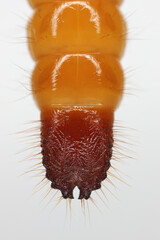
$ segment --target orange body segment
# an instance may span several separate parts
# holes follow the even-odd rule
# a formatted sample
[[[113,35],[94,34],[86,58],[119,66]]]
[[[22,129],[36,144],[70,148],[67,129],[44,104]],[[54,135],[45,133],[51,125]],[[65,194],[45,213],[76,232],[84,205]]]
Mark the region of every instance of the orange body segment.
[[[60,2],[63,0],[28,0],[30,4],[33,8],[35,8],[42,4],[53,3],[55,1]],[[124,1],[122,0],[108,0],[106,1],[111,2],[118,5],[122,3]],[[68,2],[71,1],[73,0],[68,0]]]
[[[113,55],[118,58],[121,56],[124,50],[125,42],[125,23],[118,9],[112,2],[104,0],[92,0],[88,1],[53,1],[49,4],[41,5],[35,10],[35,13],[29,24],[29,36],[31,40],[30,48],[33,58],[37,60],[42,57],[59,53],[65,53],[69,54],[80,53],[84,54],[89,53],[102,53],[110,55]]]
[[[71,55],[55,55],[43,58],[38,62],[32,77],[32,87],[34,96],[40,108],[40,109],[49,108],[53,106],[57,107],[60,103],[61,106],[95,106],[109,109],[113,111],[117,106],[122,96],[123,90],[123,86],[124,82],[122,69],[121,69],[120,65],[115,58],[102,54],[95,55],[81,54],[75,54]]]

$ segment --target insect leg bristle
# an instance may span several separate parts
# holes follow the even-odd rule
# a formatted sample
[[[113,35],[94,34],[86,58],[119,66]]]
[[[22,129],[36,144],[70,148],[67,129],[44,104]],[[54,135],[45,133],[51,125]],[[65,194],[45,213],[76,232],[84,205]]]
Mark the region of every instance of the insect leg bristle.
[[[64,224],[66,225],[68,216],[68,199],[66,199],[66,203],[65,216]]]
[[[24,13],[25,12],[21,13],[21,15],[16,12],[12,12],[12,14],[13,14],[17,17],[24,21],[25,25],[27,21],[28,23],[28,19],[30,19],[30,17],[26,15],[26,12]]]
[[[34,131],[34,133],[38,132],[39,134],[40,130],[40,127],[33,127],[31,128],[19,131],[14,132],[16,133],[11,133],[12,135],[17,134],[17,135],[21,134],[25,134],[23,133],[27,134],[30,133],[28,134],[33,134]]]
[[[36,185],[34,189],[34,193],[32,194],[36,194],[36,193],[41,191],[49,182],[49,180],[44,177],[42,180],[43,181],[41,181]]]
[[[124,176],[130,178],[130,176],[126,174],[125,173],[114,166],[113,165],[112,163],[111,168],[112,169],[116,172],[117,175],[118,173],[118,176],[121,176],[119,177]]]
[[[49,187],[46,191],[46,192],[43,197],[41,201],[41,202],[45,200],[50,194],[52,190],[52,189],[49,185]]]
[[[106,207],[108,207],[106,203],[98,192],[99,191],[95,191],[95,192],[99,198],[103,203]]]
[[[102,193],[107,202],[108,202],[108,199],[102,188],[103,187],[103,183],[102,186],[100,189],[100,190]]]
[[[116,153],[127,158],[128,159],[132,159],[136,158],[133,156],[136,154],[132,149],[121,144],[120,145],[120,141],[116,141],[118,142],[115,142],[113,147],[114,153]],[[128,143],[128,146],[129,144],[131,148],[131,146],[134,146],[132,145]],[[132,156],[134,157],[131,157]]]
[[[105,180],[107,183],[108,181],[108,185],[109,184],[113,187],[114,187],[115,190],[118,190],[117,186],[113,183],[109,177],[108,176]]]
[[[69,198],[68,200],[69,202],[69,204],[70,214],[72,210],[72,199]]]
[[[81,199],[81,206],[82,212],[84,216],[85,218],[86,216],[86,211],[85,204],[85,200],[83,199]]]
[[[125,184],[126,185],[130,187],[130,185],[128,183],[117,176],[109,171],[108,170],[108,174],[109,176],[114,178],[120,182]]]
[[[101,214],[102,212],[98,206],[97,205],[95,201],[95,199],[94,199],[90,196],[89,200],[92,202],[92,203],[97,209]]]
[[[20,175],[21,176],[25,175],[26,174],[31,174],[32,172],[32,174],[36,172],[36,174],[34,175],[32,175],[32,177],[41,176],[45,173],[45,170],[43,169],[34,168],[36,169],[31,169]]]
[[[105,182],[103,182],[102,185],[115,199],[119,201],[120,201],[117,197],[105,184]],[[107,182],[108,182],[108,181],[107,180]]]
[[[33,191],[32,195],[34,195],[38,193],[44,188],[47,183],[46,182],[44,177],[42,180],[43,181],[41,181],[37,184],[36,185],[33,189]]]
[[[52,188],[50,189],[54,191],[53,193],[51,190],[52,195],[48,202],[47,201],[46,207],[52,203],[54,198],[55,198],[55,197],[59,192],[59,190],[55,190],[55,192]]]
[[[112,153],[120,158],[121,159],[122,157],[124,161],[124,159],[129,159],[134,160],[135,158],[130,156],[130,155],[122,153],[122,152],[113,147],[114,153]]]
[[[88,215],[89,225],[91,225],[91,216],[90,212],[89,203],[90,202],[86,201],[87,208],[86,206]]]
[[[62,196],[61,195],[58,199],[57,203],[56,203],[52,209],[51,208],[50,214],[54,213],[53,212],[58,206],[61,202],[63,200],[64,200]]]

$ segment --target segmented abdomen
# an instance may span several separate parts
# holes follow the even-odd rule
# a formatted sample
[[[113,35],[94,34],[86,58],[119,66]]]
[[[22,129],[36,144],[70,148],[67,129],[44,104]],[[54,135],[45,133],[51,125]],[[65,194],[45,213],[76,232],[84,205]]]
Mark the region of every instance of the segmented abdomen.
[[[46,177],[52,182],[51,187],[60,189],[64,198],[73,198],[72,191],[76,185],[80,190],[80,199],[84,198],[88,199],[93,190],[100,188],[102,179],[103,180],[107,177],[106,172],[110,166],[110,160],[112,155],[113,137],[112,129],[114,116],[114,112],[120,102],[123,92],[124,79],[119,60],[123,53],[125,45],[126,25],[118,9],[119,0],[90,0],[86,1],[82,0],[77,1],[47,0],[30,0],[31,5],[35,9],[35,13],[28,26],[28,36],[33,41],[28,44],[32,55],[36,62],[36,66],[32,76],[32,89],[33,95],[41,112],[41,136],[43,163],[46,168]]]

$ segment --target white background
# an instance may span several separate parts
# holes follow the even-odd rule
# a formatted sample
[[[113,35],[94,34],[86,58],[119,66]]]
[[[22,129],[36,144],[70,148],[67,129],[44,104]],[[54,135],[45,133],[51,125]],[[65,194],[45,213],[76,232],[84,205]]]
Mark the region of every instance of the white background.
[[[34,64],[30,57],[27,47],[27,43],[25,28],[27,21],[33,12],[25,0],[6,0],[1,2],[0,15],[0,239],[7,240],[44,240],[53,239],[58,240],[67,239],[72,240],[89,239],[96,240],[100,239],[117,240],[160,240],[160,234],[159,226],[160,222],[160,128],[160,69],[159,65],[160,47],[160,0],[126,0],[121,9],[127,21],[129,34],[127,47],[122,63],[126,76],[126,91],[122,102],[116,113],[116,128],[122,132],[117,136],[128,143],[120,143],[124,149],[124,153],[136,159],[127,158],[117,155],[120,163],[116,164],[118,169],[130,177],[123,175],[119,178],[126,180],[130,187],[112,178],[117,189],[106,183],[119,200],[115,199],[107,190],[103,189],[108,201],[103,197],[102,192],[98,192],[106,203],[107,208],[96,194],[92,196],[101,210],[101,214],[90,200],[89,205],[90,218],[87,209],[84,217],[79,201],[75,200],[72,204],[72,211],[66,214],[66,204],[63,200],[54,211],[53,207],[57,202],[58,195],[47,205],[53,193],[43,201],[42,200],[47,188],[41,189],[36,195],[34,187],[43,178],[33,178],[29,175],[19,176],[37,161],[29,160],[28,154],[33,157],[33,150],[23,151],[30,145],[35,145],[31,142],[38,142],[38,137],[34,140],[26,139],[27,134],[34,134],[38,130],[32,129],[27,133],[26,129],[38,127],[38,123],[26,123],[39,119],[39,112],[33,101],[30,90],[30,77]],[[127,151],[129,139],[132,144],[131,151]],[[28,160],[20,163],[24,158]],[[75,195],[79,194],[75,190]]]

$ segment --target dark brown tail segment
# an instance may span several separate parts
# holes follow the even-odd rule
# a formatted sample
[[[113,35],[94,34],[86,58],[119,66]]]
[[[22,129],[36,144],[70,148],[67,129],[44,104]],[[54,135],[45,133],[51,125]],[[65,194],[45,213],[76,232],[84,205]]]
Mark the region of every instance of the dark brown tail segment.
[[[41,141],[43,160],[43,164],[46,169],[46,176],[51,182],[51,188],[58,189],[61,191],[64,198],[73,198],[73,189],[77,186],[80,191],[79,199],[88,199],[92,191],[101,188],[101,183],[107,176],[106,172],[110,166],[110,160],[112,155],[113,137],[113,133],[112,129],[113,123],[113,113],[104,111],[100,108],[95,109],[91,108],[71,107],[72,108],[55,109],[43,111],[41,115],[42,124],[41,129]]]

